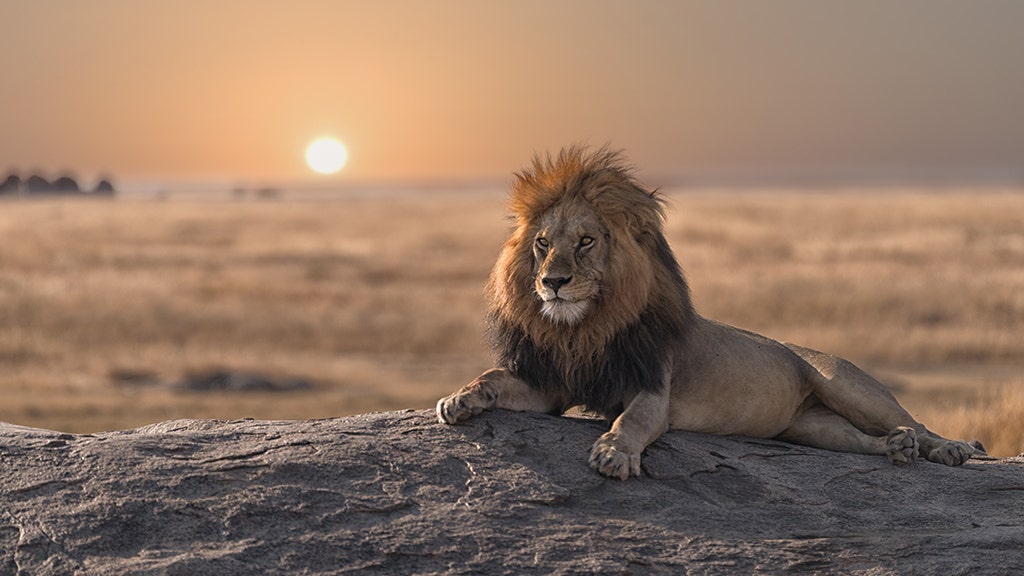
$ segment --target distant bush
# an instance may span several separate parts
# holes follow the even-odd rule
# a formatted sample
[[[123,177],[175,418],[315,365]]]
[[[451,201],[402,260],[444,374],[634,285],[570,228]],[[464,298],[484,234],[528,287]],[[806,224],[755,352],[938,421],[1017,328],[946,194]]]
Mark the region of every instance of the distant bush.
[[[68,175],[62,175],[52,182],[37,174],[32,174],[24,179],[17,173],[11,172],[0,184],[0,195],[65,195],[92,194],[104,196],[112,196],[116,191],[110,180],[105,178],[99,181],[92,191],[84,190],[74,178]]]

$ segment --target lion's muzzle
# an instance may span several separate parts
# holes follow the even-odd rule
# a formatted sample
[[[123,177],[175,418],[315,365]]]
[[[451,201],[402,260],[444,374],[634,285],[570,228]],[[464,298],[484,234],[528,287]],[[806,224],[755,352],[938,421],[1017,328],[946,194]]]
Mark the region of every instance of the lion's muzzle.
[[[542,285],[553,291],[556,297],[557,296],[558,290],[567,284],[571,282],[572,278],[570,277],[556,276],[546,276],[541,279]]]

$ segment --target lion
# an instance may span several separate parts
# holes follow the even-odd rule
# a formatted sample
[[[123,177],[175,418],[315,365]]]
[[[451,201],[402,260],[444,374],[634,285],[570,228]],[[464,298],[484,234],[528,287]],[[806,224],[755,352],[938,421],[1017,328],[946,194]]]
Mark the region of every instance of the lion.
[[[602,475],[623,480],[640,474],[641,453],[668,429],[774,439],[835,451],[884,456],[899,466],[921,457],[950,466],[964,464],[974,452],[969,444],[940,437],[917,422],[882,384],[847,360],[706,319],[695,311],[686,279],[664,235],[665,201],[659,193],[642,188],[620,152],[574,145],[556,155],[534,156],[532,166],[516,174],[508,204],[515,225],[485,286],[489,304],[487,333],[497,365],[456,392],[438,401],[435,412],[441,423],[454,424],[492,408],[562,414],[574,406],[606,417],[612,427],[594,442],[588,464]]]

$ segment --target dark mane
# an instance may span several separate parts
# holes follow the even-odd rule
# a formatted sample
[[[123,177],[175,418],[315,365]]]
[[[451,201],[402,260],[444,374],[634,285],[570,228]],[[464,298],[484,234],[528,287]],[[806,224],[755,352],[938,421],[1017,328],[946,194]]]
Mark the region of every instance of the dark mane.
[[[521,329],[507,325],[492,317],[489,332],[497,366],[504,367],[524,380],[534,388],[552,394],[559,402],[559,414],[576,405],[612,420],[623,411],[625,399],[644,391],[657,392],[663,387],[662,374],[666,352],[685,339],[684,327],[671,322],[657,310],[651,309],[644,313],[636,323],[613,337],[601,356],[596,358],[564,358],[557,349],[541,347]]]
[[[557,159],[535,159],[532,170],[518,174],[509,205],[518,224],[493,271],[487,288],[492,301],[488,321],[488,335],[497,366],[506,369],[554,399],[560,412],[578,404],[612,419],[621,412],[625,401],[640,392],[661,390],[668,354],[683,343],[694,315],[688,287],[663,232],[663,200],[659,195],[639,187],[619,154],[603,149],[588,155],[585,148],[574,147],[562,152]],[[614,283],[592,310],[593,317],[578,325],[554,324],[541,317],[533,284],[532,227],[535,221],[557,202],[587,202],[611,229],[620,253],[613,255],[610,281]]]

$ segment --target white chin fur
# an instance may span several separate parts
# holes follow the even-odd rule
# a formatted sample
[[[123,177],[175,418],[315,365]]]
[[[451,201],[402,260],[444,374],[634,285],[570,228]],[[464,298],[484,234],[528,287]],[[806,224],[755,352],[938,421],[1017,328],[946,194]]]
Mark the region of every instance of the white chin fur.
[[[542,306],[542,313],[549,319],[553,321],[568,324],[574,324],[579,322],[584,316],[588,308],[588,300],[572,302],[560,299],[552,299],[544,302]]]

